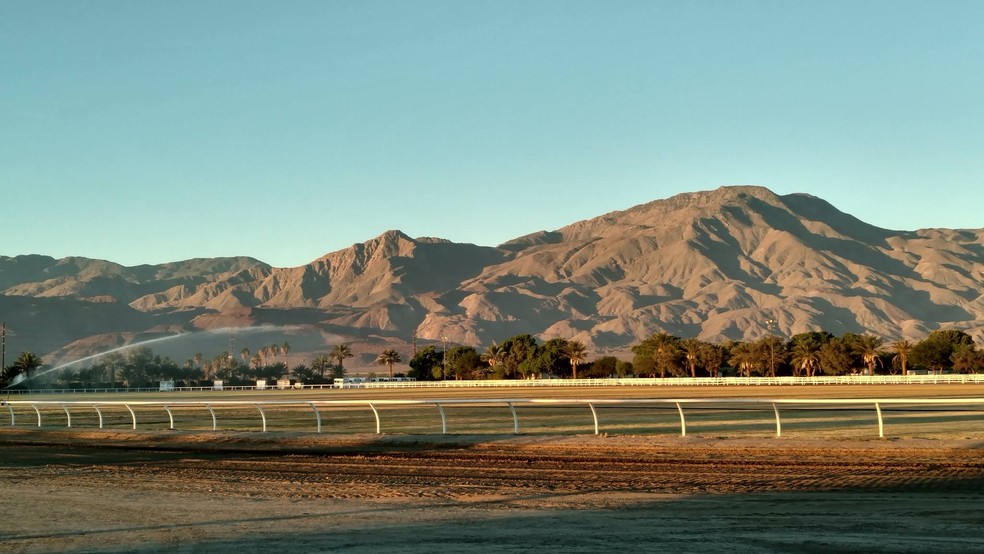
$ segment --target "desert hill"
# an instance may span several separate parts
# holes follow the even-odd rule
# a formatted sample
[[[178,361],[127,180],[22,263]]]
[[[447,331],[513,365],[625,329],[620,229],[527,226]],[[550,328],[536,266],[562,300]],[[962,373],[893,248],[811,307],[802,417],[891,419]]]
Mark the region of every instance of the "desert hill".
[[[833,333],[868,332],[890,339],[904,337],[917,340],[939,327],[956,327],[984,339],[984,230],[931,229],[898,232],[869,225],[806,193],[780,196],[762,187],[740,186],[678,195],[512,240],[493,248],[429,238],[412,238],[396,230],[293,268],[275,268],[251,258],[196,260],[130,268],[99,260],[36,256],[0,257],[0,314],[17,333],[16,348],[64,359],[132,340],[181,331],[282,327],[301,357],[343,340],[358,346],[368,361],[382,344],[409,352],[410,339],[482,345],[519,333],[581,339],[594,352],[622,352],[656,330],[711,340],[754,338],[771,331],[787,335],[821,328]],[[228,348],[219,340],[214,353]]]

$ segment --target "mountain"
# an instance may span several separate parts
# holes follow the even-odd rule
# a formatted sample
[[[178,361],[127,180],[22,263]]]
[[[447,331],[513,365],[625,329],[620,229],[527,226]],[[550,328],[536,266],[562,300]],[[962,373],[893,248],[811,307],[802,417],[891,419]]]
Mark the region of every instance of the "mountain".
[[[228,350],[226,341],[286,337],[300,358],[343,340],[355,345],[366,365],[382,345],[407,349],[410,339],[482,345],[520,333],[583,340],[594,353],[624,351],[656,330],[710,340],[755,338],[771,331],[786,335],[822,328],[833,333],[866,332],[890,339],[903,337],[918,340],[934,329],[953,326],[984,339],[984,230],[934,229],[895,231],[878,228],[840,211],[822,199],[805,194],[777,195],[762,187],[740,186],[674,196],[488,247],[406,235],[395,230],[294,268],[275,268],[251,258],[224,258],[128,268],[101,260],[36,256],[0,257],[0,314],[17,333],[17,348],[47,354],[50,359],[68,359],[147,338],[211,331],[218,343],[202,347]]]

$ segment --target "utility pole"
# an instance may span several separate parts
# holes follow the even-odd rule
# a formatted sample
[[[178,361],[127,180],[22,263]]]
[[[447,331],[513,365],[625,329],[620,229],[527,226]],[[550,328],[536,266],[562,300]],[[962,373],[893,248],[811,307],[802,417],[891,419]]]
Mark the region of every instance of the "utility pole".
[[[0,339],[0,343],[2,343],[2,347],[0,347],[0,351],[2,351],[2,354],[0,354],[0,371],[5,370],[6,366],[5,362],[6,340],[6,334],[5,321],[0,323]]]
[[[443,351],[442,354],[443,358],[442,359],[442,379],[447,379],[447,336],[442,336]]]

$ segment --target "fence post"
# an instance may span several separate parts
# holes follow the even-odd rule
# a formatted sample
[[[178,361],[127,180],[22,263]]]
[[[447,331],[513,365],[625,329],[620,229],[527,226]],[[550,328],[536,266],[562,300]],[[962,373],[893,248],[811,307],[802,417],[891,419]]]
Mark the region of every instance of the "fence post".
[[[441,404],[439,403],[434,403],[438,409],[440,413],[442,424],[442,434],[447,434],[446,414]]]
[[[315,414],[317,425],[317,433],[321,433],[322,427],[320,413],[315,403],[309,403]]]
[[[781,429],[780,414],[776,403],[774,401],[772,404],[774,410],[776,421],[776,436],[781,438]]]
[[[594,422],[594,434],[597,435],[599,434],[599,423],[596,410],[592,403],[589,402],[588,405],[591,410]]]
[[[512,402],[508,402],[507,404],[511,411],[514,427],[514,434],[520,435],[518,418],[517,413],[515,407]]]
[[[381,434],[380,418],[377,410],[370,401],[369,406],[374,414],[376,422],[376,434]]]
[[[681,422],[681,436],[686,436],[686,425],[684,413],[681,405],[678,401],[677,403],[675,403],[678,410]]]
[[[32,403],[31,406],[35,411],[37,415],[37,425],[38,427],[42,427],[42,421],[41,414],[39,410],[36,405]]]
[[[137,427],[137,422],[134,410],[127,404],[123,404],[127,408],[131,415],[132,423],[132,427],[135,431]]]
[[[11,404],[7,403],[7,407],[10,414],[11,420],[11,426],[15,426],[16,424],[15,419],[15,415]]]
[[[262,406],[258,403],[254,405],[259,411],[261,415],[262,421],[262,432],[266,432],[267,430],[267,421],[264,410],[263,410]]]
[[[92,405],[93,407],[97,413],[99,421],[99,428],[102,429],[104,428],[104,424],[103,417],[102,413],[97,404],[93,403]]]
[[[879,438],[884,438],[884,432],[883,419],[882,412],[880,408],[880,404],[876,401],[875,406],[878,420]]]
[[[213,425],[212,430],[215,431],[217,430],[217,420],[216,415],[213,408],[212,408],[210,404],[206,403],[205,405],[211,415]]]
[[[68,409],[65,404],[61,404],[62,409],[65,411],[67,419],[67,428],[71,428],[71,415]]]
[[[175,428],[174,425],[174,420],[173,415],[171,410],[167,404],[162,405],[168,414],[169,418],[169,429],[173,430]]]

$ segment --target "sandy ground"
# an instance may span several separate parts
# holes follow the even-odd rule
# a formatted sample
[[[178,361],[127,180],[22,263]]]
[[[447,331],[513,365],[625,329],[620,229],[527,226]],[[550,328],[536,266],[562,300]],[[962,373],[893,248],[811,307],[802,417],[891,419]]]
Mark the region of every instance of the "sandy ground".
[[[339,436],[288,434],[38,430],[0,427],[0,552],[318,552],[658,552],[982,552],[984,543],[984,445],[968,440],[888,440],[724,439],[636,436]]]

